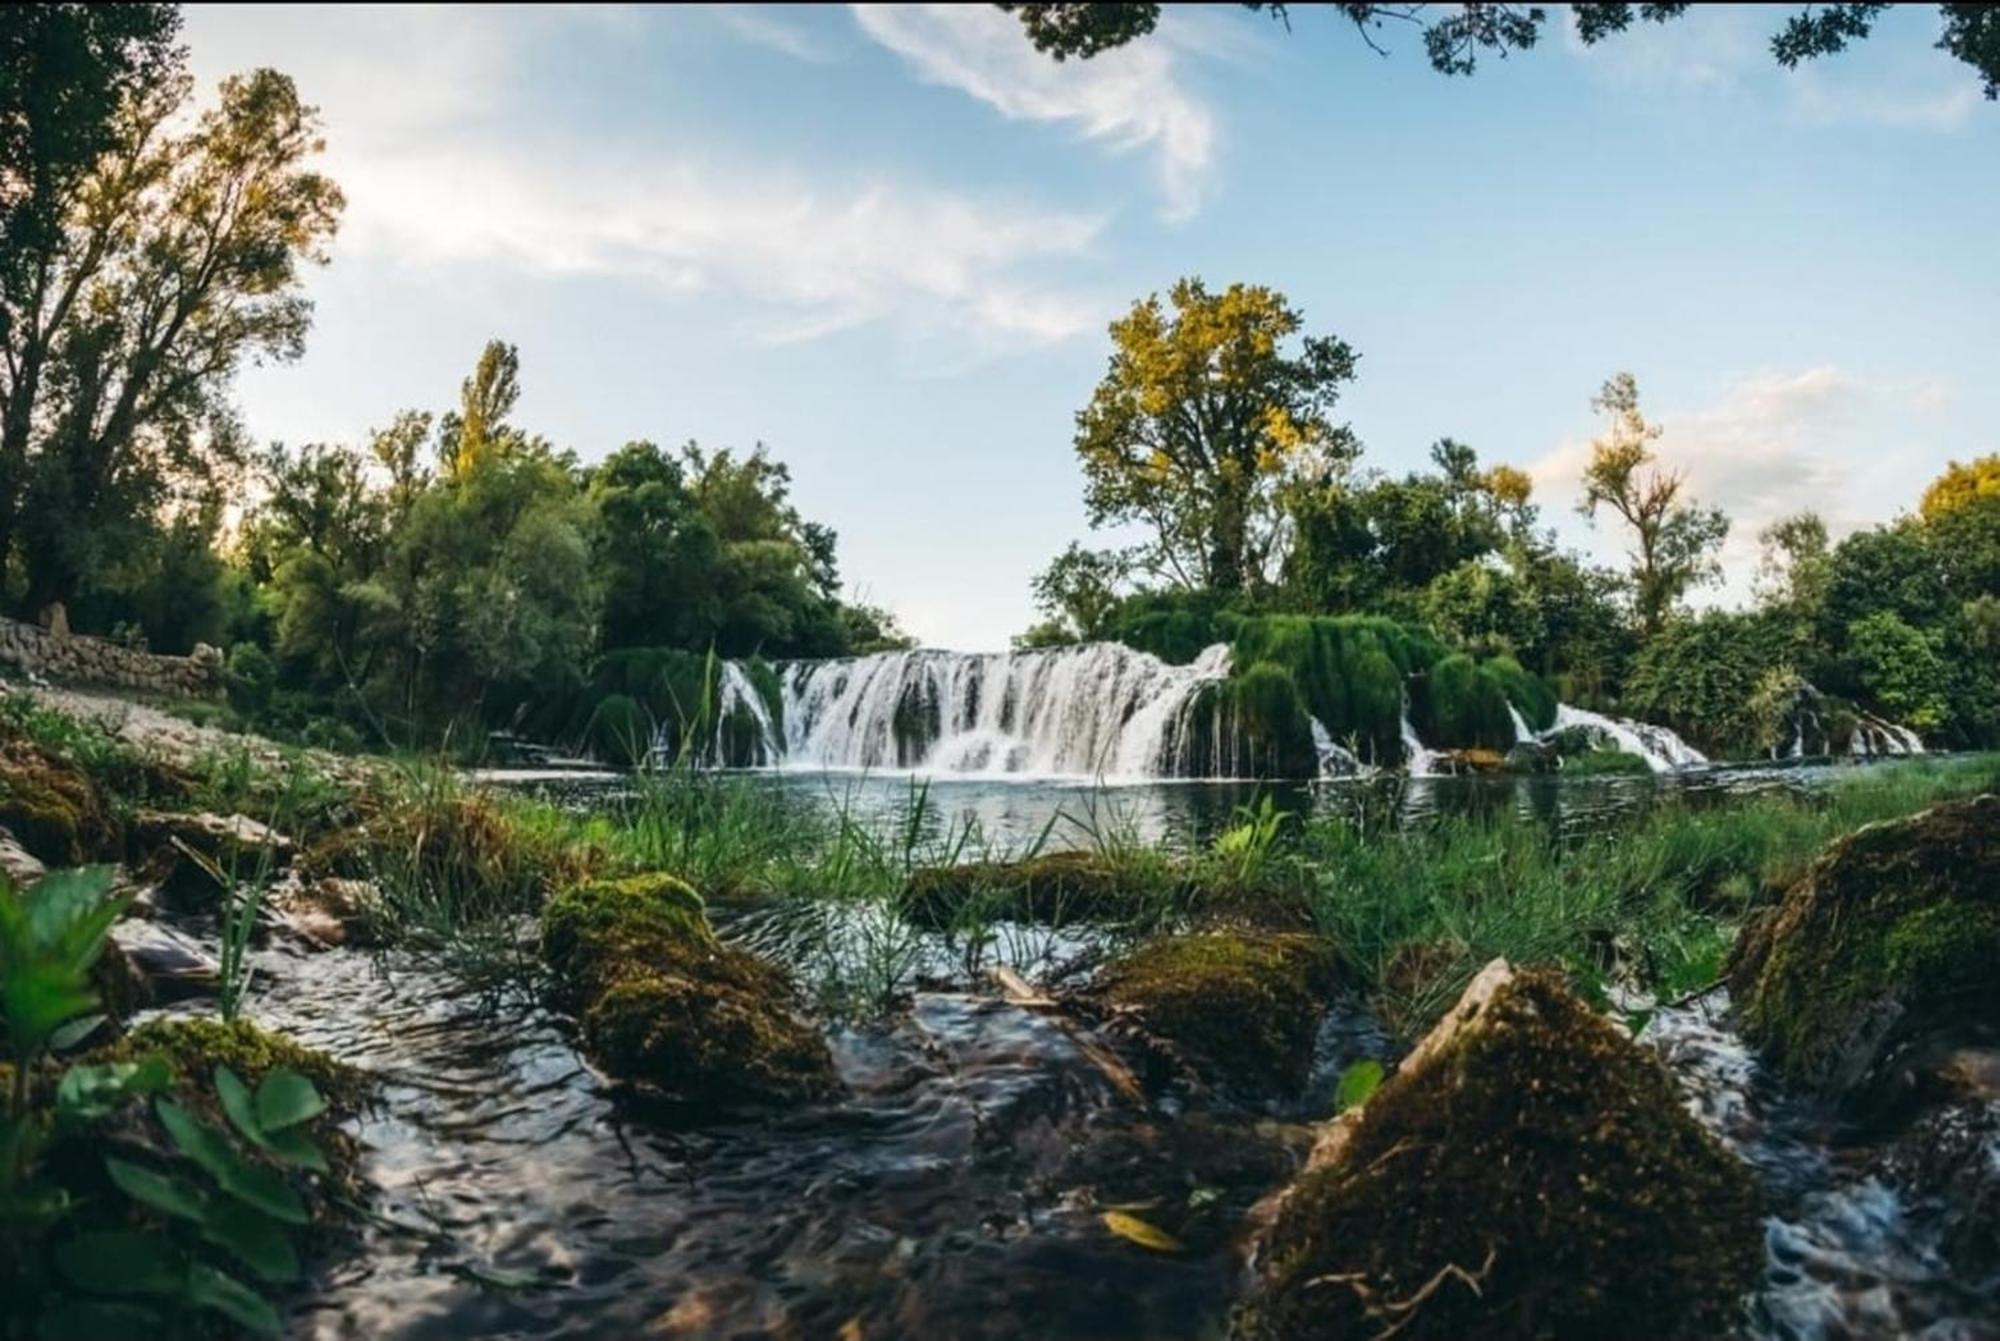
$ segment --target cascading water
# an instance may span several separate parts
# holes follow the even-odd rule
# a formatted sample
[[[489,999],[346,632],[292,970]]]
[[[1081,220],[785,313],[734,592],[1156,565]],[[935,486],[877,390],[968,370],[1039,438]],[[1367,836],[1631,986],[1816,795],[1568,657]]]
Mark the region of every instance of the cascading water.
[[[1567,704],[1559,704],[1552,734],[1571,729],[1584,729],[1613,742],[1618,749],[1642,757],[1655,773],[1708,764],[1706,757],[1668,728],[1627,719],[1614,718]]]
[[[919,650],[792,666],[782,676],[783,759],[788,766],[814,768],[901,768],[956,774],[990,774],[1123,779],[1191,776],[1199,759],[1228,760],[1232,751],[1214,741],[1198,741],[1197,703],[1203,693],[1227,680],[1229,649],[1217,644],[1187,666],[1176,666],[1116,643],[1095,643],[1057,649],[991,654],[964,654]]]
[[[1120,780],[1253,777],[1268,774],[1268,762],[1249,748],[1224,688],[1232,671],[1229,648],[1218,643],[1187,665],[1174,665],[1118,643],[1102,642],[1041,650],[973,655],[921,649],[779,667],[777,702],[763,694],[742,666],[724,662],[715,687],[716,725],[703,750],[703,762],[810,770],[905,770],[942,775]],[[1706,758],[1668,729],[1561,705],[1552,730],[1537,734],[1510,704],[1516,743],[1534,743],[1578,727],[1612,747],[1642,756],[1655,772],[1705,764]],[[1405,702],[1400,731],[1406,769],[1414,777],[1450,772],[1451,758],[1423,742]],[[1365,770],[1361,761],[1316,718],[1309,721],[1319,776],[1347,776]],[[1909,747],[1900,729],[1881,724],[1878,749]]]

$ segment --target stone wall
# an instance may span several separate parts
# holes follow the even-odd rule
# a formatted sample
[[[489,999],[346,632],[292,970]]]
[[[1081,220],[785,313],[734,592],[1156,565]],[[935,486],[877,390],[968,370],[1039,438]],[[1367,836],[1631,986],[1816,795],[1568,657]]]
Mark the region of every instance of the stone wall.
[[[55,681],[128,690],[160,696],[218,698],[223,694],[222,655],[218,650],[202,643],[187,657],[165,656],[136,651],[98,638],[50,632],[28,624],[0,618],[0,665]]]

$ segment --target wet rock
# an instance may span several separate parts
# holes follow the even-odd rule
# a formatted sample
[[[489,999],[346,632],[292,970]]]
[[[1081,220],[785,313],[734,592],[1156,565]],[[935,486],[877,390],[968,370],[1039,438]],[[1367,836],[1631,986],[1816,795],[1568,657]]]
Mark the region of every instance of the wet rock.
[[[364,946],[375,944],[382,903],[381,891],[373,881],[330,876],[308,881],[293,875],[272,890],[268,906],[275,922],[307,942],[322,949],[345,945]]]
[[[255,819],[237,813],[225,816],[204,812],[170,812],[142,808],[131,817],[132,844],[142,854],[146,870],[171,897],[197,902],[213,899],[230,880],[250,883],[267,878],[282,866],[294,848],[291,839]]]
[[[128,918],[112,928],[106,958],[114,955],[125,964],[141,998],[158,1003],[212,997],[220,991],[220,964],[201,944],[185,934],[161,922]]]
[[[978,862],[919,869],[911,874],[902,893],[901,909],[911,924],[931,930],[953,930],[997,920],[1052,925],[1089,921],[1127,921],[1160,909],[1183,890],[1184,880],[1165,858],[1136,857],[1131,861],[1119,861],[1091,852],[1061,852],[1013,862]]]
[[[780,970],[746,951],[723,944],[713,934],[700,896],[672,875],[656,874],[576,885],[550,902],[543,918],[543,954],[554,975],[559,1002],[578,1015],[583,1049],[604,1070],[678,1104],[704,1108],[798,1101],[829,1094],[837,1088],[829,1052],[819,1033],[795,1014],[792,987]]]
[[[1329,1127],[1300,1180],[1284,1195],[1260,1254],[1259,1285],[1237,1320],[1244,1341],[1298,1341],[1319,1337],[1487,1338],[1706,1338],[1729,1334],[1765,1263],[1753,1177],[1684,1111],[1674,1082],[1658,1061],[1579,1001],[1556,973],[1513,973],[1497,960],[1367,1102]]]
[[[1326,997],[1335,985],[1335,961],[1330,947],[1315,935],[1220,928],[1154,939],[1106,966],[1092,989],[1097,1000],[1115,1016],[1124,1016],[1204,1078],[1251,1095],[1294,1094],[1304,1086]]]
[[[10,831],[0,827],[0,871],[18,887],[33,883],[46,873],[46,865],[24,848]]]
[[[1939,1032],[2000,1023],[2000,892],[2000,797],[1988,795],[1939,805],[1909,818],[1867,826],[1827,848],[1777,906],[1744,929],[1729,969],[1732,997],[1740,1003],[1742,1031],[1787,1078],[1829,1095],[1844,1095],[1884,1071],[1896,1052]]]

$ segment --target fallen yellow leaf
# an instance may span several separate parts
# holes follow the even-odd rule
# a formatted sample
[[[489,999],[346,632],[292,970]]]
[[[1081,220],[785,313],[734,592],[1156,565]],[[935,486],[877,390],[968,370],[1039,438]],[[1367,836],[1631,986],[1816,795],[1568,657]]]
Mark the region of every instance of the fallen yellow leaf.
[[[1184,1251],[1182,1243],[1171,1235],[1148,1222],[1128,1213],[1117,1211],[1105,1211],[1101,1217],[1103,1224],[1113,1233],[1148,1250],[1164,1253],[1176,1253]]]

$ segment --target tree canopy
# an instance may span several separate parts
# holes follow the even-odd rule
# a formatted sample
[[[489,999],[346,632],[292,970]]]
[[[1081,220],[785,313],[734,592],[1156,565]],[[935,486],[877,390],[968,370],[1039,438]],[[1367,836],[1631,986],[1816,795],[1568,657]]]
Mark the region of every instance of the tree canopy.
[[[1240,7],[1268,15],[1290,29],[1293,10],[1327,9],[1348,20],[1371,49],[1387,55],[1385,44],[1398,29],[1418,34],[1431,67],[1446,75],[1472,75],[1482,54],[1503,56],[1535,47],[1549,23],[1549,12],[1541,6],[1498,3],[1430,4],[1339,3],[1315,6],[1250,2]],[[1029,3],[1005,0],[996,7],[1017,16],[1034,47],[1061,61],[1071,56],[1086,59],[1153,33],[1163,10],[1158,3]],[[1868,38],[1888,3],[1837,3],[1805,6],[1788,15],[1769,41],[1773,58],[1785,68],[1844,51],[1850,43]],[[1988,100],[2000,95],[2000,7],[1981,3],[1948,3],[1938,6],[1942,29],[1935,45],[1975,69]],[[1636,21],[1660,24],[1681,18],[1692,7],[1685,3],[1581,3],[1568,6],[1578,40],[1590,46],[1630,29]]]

